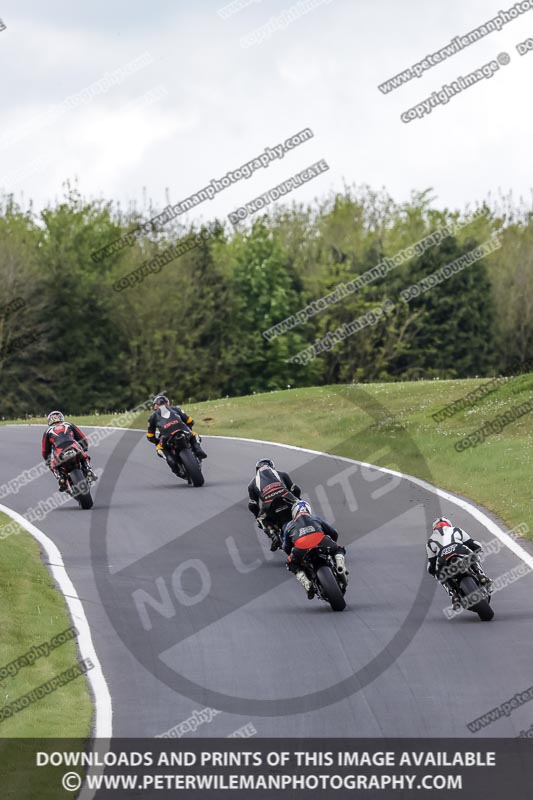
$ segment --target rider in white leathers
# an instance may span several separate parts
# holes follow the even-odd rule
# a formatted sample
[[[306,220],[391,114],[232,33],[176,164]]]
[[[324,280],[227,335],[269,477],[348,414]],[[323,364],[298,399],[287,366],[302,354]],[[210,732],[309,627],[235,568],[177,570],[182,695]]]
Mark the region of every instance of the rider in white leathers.
[[[441,551],[448,546],[455,544],[460,544],[478,556],[482,550],[482,545],[461,528],[454,526],[448,518],[440,517],[433,522],[432,533],[426,545],[427,559],[427,571],[440,582],[452,598],[454,608],[461,608],[461,604],[458,596],[445,577],[437,573],[437,561]],[[489,585],[490,581],[482,569],[478,559],[474,560],[474,566],[482,584]]]

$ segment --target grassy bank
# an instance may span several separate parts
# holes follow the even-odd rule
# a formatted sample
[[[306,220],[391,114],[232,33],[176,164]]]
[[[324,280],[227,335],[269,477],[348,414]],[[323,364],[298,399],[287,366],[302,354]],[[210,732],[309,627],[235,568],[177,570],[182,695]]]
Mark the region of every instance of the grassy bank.
[[[68,634],[52,643],[53,638],[71,628],[71,623],[64,598],[58,590],[41,558],[39,545],[29,533],[16,526],[18,532],[0,540],[0,625],[2,632],[2,644],[0,650],[0,688],[1,694],[0,717],[0,737],[62,737],[85,738],[89,733],[92,716],[92,705],[85,677],[81,675],[17,711],[11,704],[28,693],[72,667],[79,659],[75,639]],[[11,523],[11,519],[0,513],[0,527]]]

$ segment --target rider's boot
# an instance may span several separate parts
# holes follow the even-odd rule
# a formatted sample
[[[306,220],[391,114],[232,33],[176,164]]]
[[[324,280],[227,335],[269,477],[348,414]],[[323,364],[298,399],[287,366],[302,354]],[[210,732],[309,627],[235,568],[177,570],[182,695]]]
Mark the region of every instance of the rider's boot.
[[[197,434],[194,434],[191,439],[191,445],[194,452],[198,459],[202,460],[208,457],[207,455],[201,446],[199,438]]]
[[[298,570],[295,574],[296,578],[302,585],[306,591],[308,599],[312,599],[315,595],[314,589],[310,580],[302,570]]]
[[[275,531],[269,527],[264,530],[271,541],[270,551],[274,552],[280,548],[278,537]]]

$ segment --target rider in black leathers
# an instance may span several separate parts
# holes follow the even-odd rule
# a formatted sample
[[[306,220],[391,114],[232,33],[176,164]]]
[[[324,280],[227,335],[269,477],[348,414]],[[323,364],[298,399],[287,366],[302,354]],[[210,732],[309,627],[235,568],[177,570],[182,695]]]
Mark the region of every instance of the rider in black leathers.
[[[286,502],[282,496],[288,492],[295,497],[289,495],[288,502],[291,507],[295,498],[301,498],[301,488],[293,482],[288,473],[276,470],[273,460],[267,459],[260,459],[256,464],[256,475],[250,482],[248,486],[248,509],[258,521],[258,525],[262,528],[271,540],[271,552],[279,548],[277,536],[271,528],[279,523],[276,514],[276,509]]]
[[[166,444],[173,434],[183,427],[182,423],[191,429],[191,447],[196,456],[200,459],[205,459],[207,455],[202,448],[196,434],[192,429],[195,420],[178,406],[171,406],[168,399],[164,394],[154,398],[154,410],[148,421],[147,439],[156,446],[158,454],[166,458],[170,466],[169,455],[165,450]]]
[[[334,559],[338,574],[348,574],[345,562],[345,548],[337,544],[338,536],[337,530],[320,517],[313,514],[310,505],[304,501],[298,501],[292,508],[292,521],[285,524],[283,531],[283,547],[288,556],[287,567],[296,577],[306,590],[310,600],[314,597],[314,589],[310,580],[302,568],[302,561],[308,550],[303,545],[303,540],[316,534],[324,534],[318,546],[327,550]],[[302,544],[299,548],[299,540]]]

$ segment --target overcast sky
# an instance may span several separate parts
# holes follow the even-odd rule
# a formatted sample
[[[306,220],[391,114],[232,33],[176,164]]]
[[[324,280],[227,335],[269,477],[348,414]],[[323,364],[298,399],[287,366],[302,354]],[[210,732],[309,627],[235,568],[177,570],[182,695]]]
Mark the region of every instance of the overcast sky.
[[[331,169],[292,193],[291,199],[307,201],[352,183],[383,187],[398,201],[407,199],[412,191],[433,187],[438,204],[462,208],[501,190],[530,201],[531,173],[533,51],[520,57],[515,46],[533,34],[533,10],[385,96],[376,86],[512,5],[512,0],[314,0],[316,6],[259,44],[242,47],[243,37],[297,4],[297,0],[256,0],[224,20],[217,12],[227,0],[154,0],[150,3],[133,0],[48,0],[3,0],[0,15],[6,29],[0,32],[1,87],[0,190],[33,199],[37,209],[61,196],[63,181],[76,176],[83,194],[142,204],[145,195],[159,208],[182,199],[302,129],[311,127],[315,138],[198,207],[191,218],[223,216],[312,163],[325,158]],[[466,90],[421,119],[405,124],[399,116],[445,84],[493,60],[502,52],[512,57],[494,76]],[[102,91],[73,109],[56,110],[64,100],[145,54],[147,63],[107,91]]]

